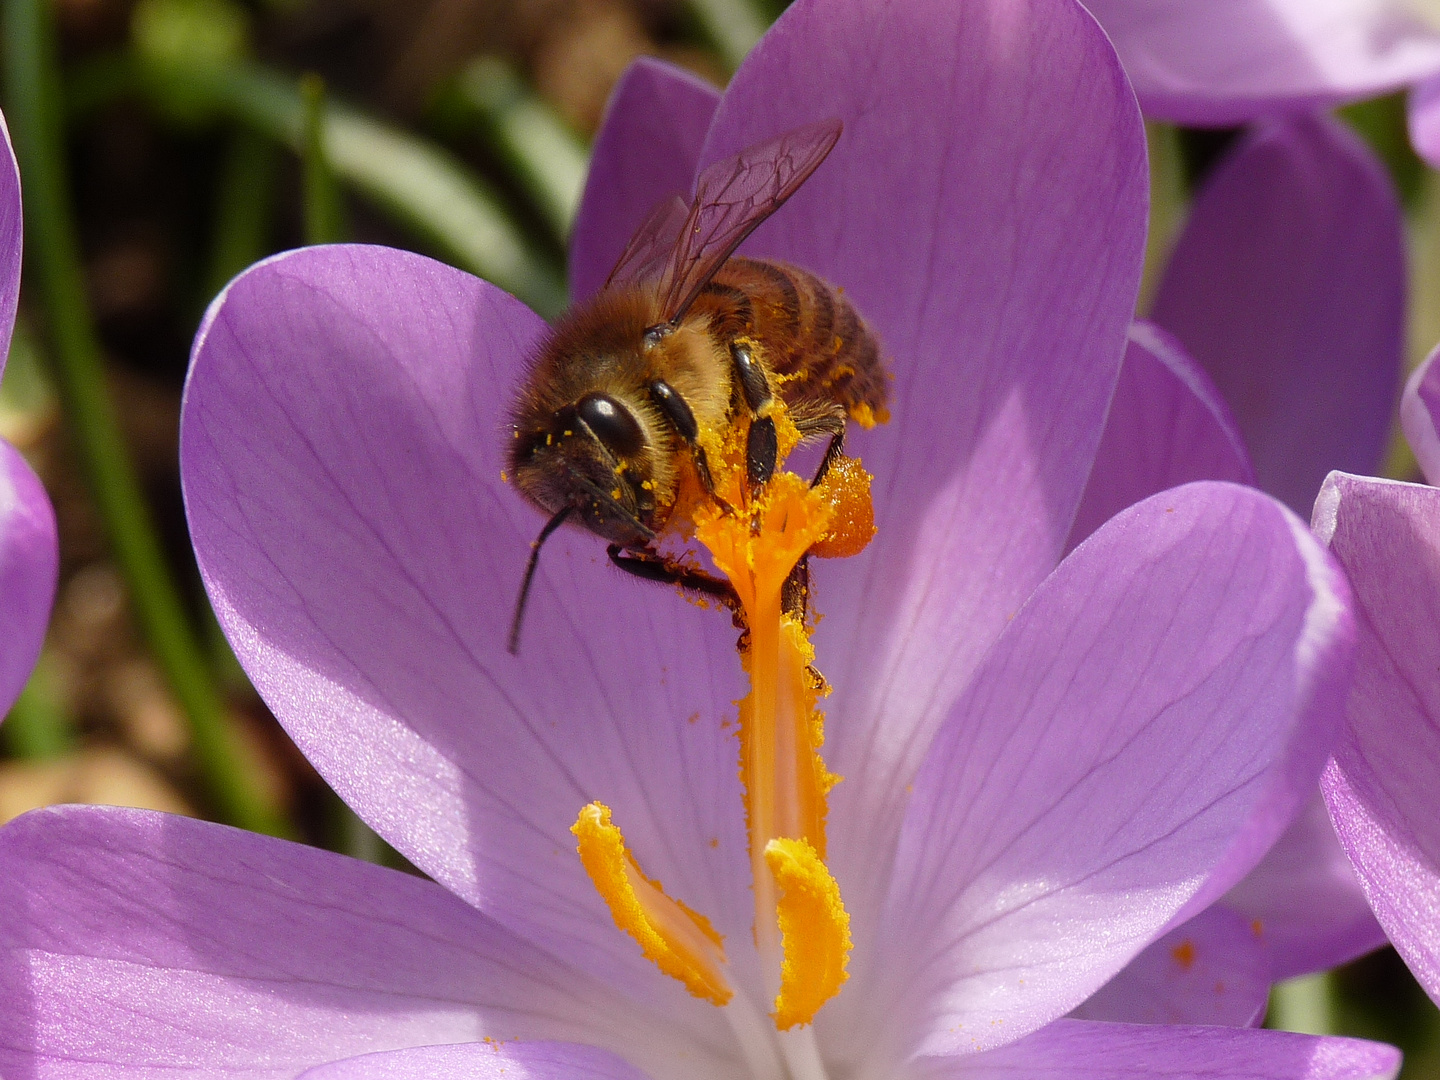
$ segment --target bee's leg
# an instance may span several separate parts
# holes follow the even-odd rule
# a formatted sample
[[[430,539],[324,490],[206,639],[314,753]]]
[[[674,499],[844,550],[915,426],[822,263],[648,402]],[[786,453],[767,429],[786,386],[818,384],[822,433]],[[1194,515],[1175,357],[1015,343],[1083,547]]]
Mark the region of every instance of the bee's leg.
[[[842,411],[824,413],[813,417],[797,418],[796,423],[802,437],[806,437],[829,434],[830,439],[821,461],[811,481],[811,487],[816,486],[825,476],[836,459],[843,454],[846,429],[846,414]]]
[[[725,513],[733,513],[733,508],[716,493],[704,448],[700,443],[698,425],[688,404],[675,388],[663,380],[654,380],[649,387],[651,398],[686,443],[691,453],[698,477],[707,494],[714,498]]]
[[[778,456],[778,440],[774,421],[769,417],[752,419],[747,436],[747,476],[752,490],[763,487],[774,474]]]
[[[845,430],[842,422],[840,430],[833,434],[811,483],[812,488],[823,480],[835,460],[843,454],[845,435]]]
[[[749,346],[740,341],[734,341],[729,348],[742,394],[752,418],[747,439],[747,476],[752,489],[763,486],[774,473],[778,456],[778,439],[773,419],[762,413],[774,400],[766,373],[754,357]]]
[[[781,594],[782,612],[796,616],[803,623],[807,615],[809,587],[808,555],[801,558],[792,569],[782,584]]]
[[[655,553],[646,550],[624,549],[619,544],[610,544],[607,549],[607,554],[613,564],[622,570],[644,580],[676,585],[717,599],[733,608],[739,601],[730,582],[712,576],[702,571],[672,564]]]
[[[808,617],[809,582],[808,555],[801,558],[782,585],[782,611],[798,620],[803,626]],[[812,664],[808,664],[805,671],[813,689],[822,698],[830,693],[829,685],[818,669]],[[743,632],[737,647],[742,650],[749,649],[748,629]]]
[[[819,483],[825,476],[835,460],[843,454],[845,433],[843,426],[840,431],[833,435],[822,458],[821,462],[811,483],[812,488]]]

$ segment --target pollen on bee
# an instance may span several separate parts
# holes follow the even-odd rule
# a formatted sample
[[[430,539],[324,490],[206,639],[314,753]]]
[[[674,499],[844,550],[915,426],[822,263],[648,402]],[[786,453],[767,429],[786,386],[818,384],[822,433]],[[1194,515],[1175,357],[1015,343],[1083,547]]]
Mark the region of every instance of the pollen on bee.
[[[851,408],[849,415],[864,429],[872,429],[878,424],[883,424],[889,421],[889,410],[884,408],[877,409],[873,408],[867,403],[861,403]]]
[[[865,548],[876,533],[870,488],[872,477],[857,460],[840,454],[832,463],[816,489],[832,508],[832,517],[825,536],[810,549],[811,554],[824,558],[844,558],[856,554]]]

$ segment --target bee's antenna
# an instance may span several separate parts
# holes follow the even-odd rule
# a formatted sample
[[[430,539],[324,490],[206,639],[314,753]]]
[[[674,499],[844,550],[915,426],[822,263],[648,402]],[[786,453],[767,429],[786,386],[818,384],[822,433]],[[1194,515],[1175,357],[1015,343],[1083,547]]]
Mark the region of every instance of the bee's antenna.
[[[519,640],[523,617],[542,546],[552,533],[563,524],[575,508],[571,506],[565,506],[551,517],[543,527],[536,540],[532,542],[530,554],[515,608],[507,647],[510,655],[518,655]]]

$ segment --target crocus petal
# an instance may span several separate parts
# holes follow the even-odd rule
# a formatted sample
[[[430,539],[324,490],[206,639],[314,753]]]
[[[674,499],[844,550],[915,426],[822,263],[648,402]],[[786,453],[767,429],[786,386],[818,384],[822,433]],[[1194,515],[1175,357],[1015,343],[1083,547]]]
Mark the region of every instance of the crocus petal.
[[[1386,944],[1385,934],[1373,916],[1349,860],[1340,845],[1318,788],[1305,808],[1260,864],[1226,896],[1223,904],[1241,915],[1261,936],[1271,963],[1270,977],[1273,981],[1330,969]]]
[[[1174,338],[1155,325],[1141,320],[1131,327],[1128,345],[1100,446],[1067,546],[1070,551],[1118,511],[1162,490],[1195,480],[1222,480],[1254,485],[1255,477],[1245,446],[1229,409],[1211,379]]]
[[[0,439],[0,718],[4,717],[22,689],[38,657],[53,602],[58,572],[57,534],[53,510],[42,485],[18,451]],[[4,371],[13,329],[21,275],[22,217],[19,175],[4,117],[0,115],[0,377]]]
[[[643,57],[632,63],[615,87],[595,144],[584,192],[571,237],[569,259],[569,289],[574,300],[585,300],[601,289],[629,239],[660,199],[674,194],[689,197],[702,146],[721,92],[691,73],[660,60]]]
[[[1440,70],[1440,31],[1417,10],[1422,5],[1382,0],[1164,0],[1089,0],[1088,5],[1110,34],[1148,116],[1192,126],[1232,126],[1287,110],[1323,106],[1388,92]]]
[[[1344,578],[1299,520],[1273,500],[1251,488],[1207,482],[1172,489],[1120,513],[1075,550],[1015,617],[938,735],[909,801],[881,945],[897,1002],[889,1013],[908,1016],[922,999],[929,1014],[924,1046],[936,1053],[1005,1043],[1076,1007],[1169,925],[1196,913],[1251,869],[1291,820],[1316,781],[1337,730],[1354,643]]]
[[[575,528],[546,544],[518,658],[506,653],[508,627],[530,545],[544,520],[502,481],[505,402],[544,324],[519,302],[479,280],[416,255],[380,248],[345,246],[302,250],[267,261],[238,278],[212,306],[197,340],[182,416],[182,475],[194,545],[216,611],[249,675],[304,753],[359,813],[422,869],[503,923],[589,969],[682,998],[619,930],[581,867],[569,829],[580,809],[597,798],[612,808],[641,864],[676,896],[717,921],[720,932],[748,934],[750,901],[734,733],[723,729],[743,688],[729,619],[613,570],[598,539]]]
[[[1175,335],[1211,374],[1235,413],[1262,487],[1307,516],[1315,494],[1329,469],[1375,472],[1385,452],[1398,384],[1404,339],[1405,249],[1399,207],[1384,168],[1355,134],[1329,116],[1299,116],[1262,125],[1217,167],[1198,196],[1157,295],[1152,318]]]
[[[846,444],[873,474],[877,536],[862,555],[811,568],[818,610],[817,663],[832,683],[825,759],[845,780],[831,795],[832,834],[849,837],[831,860],[861,941],[883,894],[886,857],[899,823],[899,798],[939,721],[1000,629],[1061,555],[1100,435],[1138,288],[1148,179],[1140,116],[1112,50],[1087,12],[1069,0],[919,0],[897,5],[796,0],[746,59],[724,96],[703,152],[707,163],[804,122],[838,116],[846,127],[833,153],[783,209],[759,228],[744,251],[795,263],[844,288],[886,348],[894,375],[890,423],[850,434]]]
[[[1408,100],[1408,125],[1411,143],[1418,154],[1433,166],[1440,167],[1440,76],[1430,79],[1411,89]]]
[[[644,1080],[644,1074],[620,1058],[592,1047],[574,1044],[537,1042],[502,1044],[491,1042],[425,1047],[366,1055],[306,1071],[300,1080]]]
[[[1323,781],[1324,794],[1343,847],[1354,863],[1376,917],[1430,996],[1440,1001],[1440,833],[1440,794],[1434,779],[1440,774],[1440,644],[1434,629],[1440,624],[1440,489],[1338,474],[1329,477],[1316,502],[1315,531],[1345,568],[1354,589],[1359,641],[1355,677],[1348,704],[1348,722]]]
[[[977,1056],[926,1060],[916,1072],[936,1080],[1013,1080],[1144,1080],[1161,1076],[1169,1080],[1388,1080],[1397,1074],[1401,1057],[1396,1048],[1361,1040],[1310,1036],[1291,1033],[1214,1027],[1149,1026],[1062,1020],[1012,1045]]]
[[[1259,1022],[1266,1008],[1270,986],[1269,959],[1261,937],[1247,920],[1223,905],[1215,905],[1153,943],[1113,979],[1071,1013],[1074,1018],[1142,1024],[1198,1024],[1245,1027]]]
[[[22,689],[38,657],[53,602],[58,572],[57,534],[53,511],[42,485],[18,451],[0,439],[0,719],[7,712]]]
[[[4,117],[0,114],[0,376],[4,373],[16,312],[21,272],[23,221],[19,172]]]
[[[311,848],[176,816],[116,808],[63,807],[37,811],[0,830],[0,939],[4,945],[3,988],[6,1007],[0,1015],[0,1067],[7,1076],[138,1078],[181,1070],[189,1077],[290,1077],[313,1065],[379,1050],[482,1039],[549,1038],[632,1045],[642,1061],[685,1061],[715,1077],[715,1061],[680,1032],[647,1021],[621,995],[508,933],[434,883]]]
[[[1440,422],[1440,367],[1436,361],[1440,348],[1436,348],[1410,376],[1402,396],[1400,414],[1403,431],[1427,480],[1432,485],[1440,484]]]

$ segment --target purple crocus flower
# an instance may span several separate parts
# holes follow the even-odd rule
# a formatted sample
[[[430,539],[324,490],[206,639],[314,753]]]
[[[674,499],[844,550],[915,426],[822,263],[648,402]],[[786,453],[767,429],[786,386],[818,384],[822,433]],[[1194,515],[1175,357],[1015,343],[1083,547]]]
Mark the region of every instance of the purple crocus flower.
[[[1396,1052],[1367,1043],[1256,1031],[1061,1020],[1153,940],[1206,907],[1252,868],[1301,807],[1328,754],[1348,676],[1351,631],[1345,582],[1300,521],[1272,498],[1238,484],[1194,483],[1122,511],[1060,562],[1095,457],[1139,282],[1146,200],[1143,134],[1131,91],[1101,30],[1072,0],[923,0],[882,10],[857,0],[797,0],[717,99],[657,64],[634,68],[608,115],[575,243],[575,281],[594,283],[628,233],[631,190],[689,182],[697,167],[812,118],[839,115],[846,132],[829,161],[746,249],[806,266],[844,287],[894,355],[893,420],[852,443],[875,477],[876,538],[860,556],[815,567],[818,663],[832,681],[825,762],[846,779],[830,794],[828,861],[851,919],[850,982],[808,1025],[780,1034],[765,1014],[731,716],[743,685],[729,621],[613,572],[593,536],[559,533],[545,552],[520,657],[505,652],[510,608],[538,518],[501,479],[505,400],[545,327],[531,311],[487,284],[417,256],[375,247],[314,248],[270,259],[233,282],[210,310],[197,341],[183,418],[182,461],[191,532],[216,611],[255,684],[300,746],[354,808],[436,881],[205,823],[122,809],[41,810],[1,830],[0,920],[7,1008],[0,1014],[0,1070],[40,1076],[409,1076],[744,1077],[1374,1077],[1394,1075]],[[569,826],[592,799],[610,805],[644,868],[724,935],[733,1005],[690,998],[619,931],[576,856]],[[673,100],[706,126],[700,140],[674,118]]]
[[[1385,452],[1402,355],[1406,258],[1399,209],[1381,163],[1347,128],[1327,118],[1301,115],[1259,124],[1212,173],[1199,193],[1158,291],[1153,323],[1135,324],[1095,467],[1070,542],[1076,543],[1118,509],[1174,484],[1206,478],[1259,484],[1300,510],[1309,506],[1329,470],[1377,471]],[[1331,968],[1384,942],[1318,795],[1259,867],[1203,922],[1180,927],[1084,1007],[1087,1014],[1209,1015],[1227,1022],[1244,1022],[1262,1010],[1269,980]],[[1262,931],[1247,942],[1235,929],[1243,921]],[[1206,979],[1195,976],[1196,957],[1212,960]],[[1216,933],[1230,935],[1226,948],[1206,944]],[[1173,989],[1168,997],[1154,993],[1157,978]]]
[[[1440,9],[1430,0],[1142,0],[1093,0],[1087,5],[1109,32],[1148,116],[1192,126],[1231,126],[1270,116],[1329,106],[1413,87],[1410,102],[1410,132],[1415,149],[1433,163],[1440,161]]]
[[[6,713],[19,695],[38,657],[55,592],[58,569],[57,537],[53,511],[41,484],[18,451],[0,439],[0,718]],[[22,239],[22,219],[19,176],[6,127],[0,117],[0,376],[4,369],[15,318],[20,279]]]
[[[1440,1002],[1440,928],[1435,915],[1440,902],[1440,803],[1432,779],[1440,762],[1440,666],[1434,629],[1440,606],[1440,489],[1338,473],[1328,479],[1315,506],[1314,529],[1344,566],[1357,594],[1359,645],[1357,676],[1348,701],[1346,728],[1321,785],[1342,843],[1361,879],[1374,912],[1396,948],[1433,1000]],[[1412,376],[1401,404],[1403,428],[1431,486],[1440,480],[1440,367],[1436,350]]]
[[[1165,325],[1139,321],[1132,330],[1105,431],[1066,549],[1071,549],[1116,512],[1152,494],[1189,481],[1209,479],[1260,485],[1306,515],[1321,481],[1332,468],[1375,472],[1385,452],[1403,350],[1405,254],[1400,210],[1382,164],[1348,128],[1328,118],[1302,115],[1259,124],[1206,179],[1160,285],[1154,318]],[[1266,860],[1225,898],[1224,910],[1177,928],[1159,940],[1077,1014],[1097,1019],[1243,1024],[1260,1020],[1272,981],[1336,966],[1385,943],[1332,828],[1317,791]],[[595,210],[575,237],[580,263],[576,280],[586,292],[598,287],[614,254],[657,193],[620,182],[640,169],[643,146],[659,141],[675,158],[697,153],[717,95],[694,81],[639,69],[621,86],[612,112],[634,117],[632,138],[614,122],[603,132],[599,166],[614,165],[607,182],[587,189]]]

